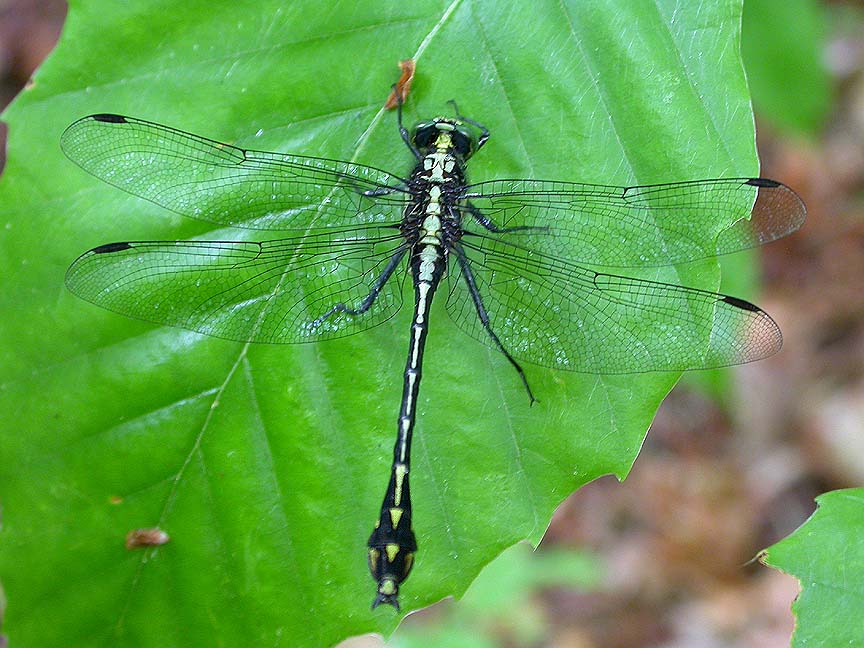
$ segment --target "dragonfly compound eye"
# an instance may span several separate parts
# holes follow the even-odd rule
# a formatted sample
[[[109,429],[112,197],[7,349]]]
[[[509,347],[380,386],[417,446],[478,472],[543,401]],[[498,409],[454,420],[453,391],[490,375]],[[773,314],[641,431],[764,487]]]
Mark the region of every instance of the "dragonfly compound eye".
[[[439,134],[439,130],[435,123],[426,122],[416,125],[414,132],[413,141],[417,148],[421,151],[427,150],[433,146]]]
[[[456,128],[451,134],[453,150],[463,159],[469,158],[476,148],[476,141],[470,132],[462,128]]]

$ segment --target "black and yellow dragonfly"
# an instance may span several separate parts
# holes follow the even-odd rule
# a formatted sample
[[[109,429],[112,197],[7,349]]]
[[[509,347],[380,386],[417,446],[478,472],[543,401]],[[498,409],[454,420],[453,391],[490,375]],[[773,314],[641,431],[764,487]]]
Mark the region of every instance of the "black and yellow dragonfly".
[[[629,276],[626,270],[679,264],[762,245],[795,231],[805,220],[805,207],[795,192],[777,181],[759,178],[717,179],[627,187],[528,179],[505,179],[469,184],[465,164],[489,139],[489,130],[466,117],[437,118],[406,130],[399,105],[399,134],[417,160],[406,177],[348,161],[242,149],[143,120],[111,114],[90,115],[70,125],[61,138],[66,155],[95,177],[177,213],[225,226],[280,232],[279,237],[261,241],[147,241],[108,243],[86,252],[69,267],[65,282],[76,295],[124,315],[232,340],[266,343],[316,342],[354,334],[389,320],[403,307],[403,276],[410,275],[415,296],[391,474],[378,521],[368,541],[368,562],[378,590],[373,604],[398,605],[398,589],[412,568],[417,545],[411,522],[410,453],[432,299],[445,278],[447,312],[461,330],[501,352],[516,370],[532,401],[533,395],[520,361],[561,370],[605,374],[703,369],[756,361],[779,350],[783,338],[774,321],[759,308],[736,297]]]

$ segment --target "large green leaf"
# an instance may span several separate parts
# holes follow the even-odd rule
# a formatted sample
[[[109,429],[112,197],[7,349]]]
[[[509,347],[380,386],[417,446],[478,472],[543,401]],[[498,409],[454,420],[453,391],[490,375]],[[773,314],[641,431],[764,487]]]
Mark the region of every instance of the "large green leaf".
[[[17,645],[327,645],[354,633],[392,630],[399,618],[388,609],[369,610],[374,588],[365,567],[365,542],[376,516],[388,474],[409,324],[407,312],[368,333],[317,345],[244,345],[132,321],[77,300],[63,286],[64,269],[82,250],[114,240],[187,238],[208,231],[205,224],[188,221],[90,178],[62,156],[57,141],[68,123],[93,111],[129,114],[252,148],[352,159],[403,173],[411,159],[382,104],[402,58],[414,56],[419,68],[406,112],[411,120],[448,112],[447,99],[458,98],[461,111],[491,127],[493,138],[471,165],[472,180],[522,176],[624,184],[752,174],[757,170],[752,119],[739,53],[740,2],[646,3],[606,0],[530,3],[459,0],[448,2],[366,1],[335,6],[309,2],[150,2],[73,2],[61,44],[5,116],[10,128],[9,161],[0,189],[2,302],[0,479],[4,508],[0,571],[9,602],[5,628]],[[411,470],[419,548],[415,571],[402,589],[403,611],[464,591],[478,571],[504,548],[524,538],[538,542],[556,505],[579,486],[601,474],[626,475],[661,399],[676,379],[669,375],[597,377],[526,368],[539,403],[531,408],[518,378],[501,356],[460,333],[435,304]],[[165,546],[128,552],[122,544],[127,530],[158,525],[172,536]],[[706,263],[665,271],[687,284],[716,285],[716,266]]]
[[[802,591],[792,607],[797,619],[792,646],[860,646],[864,640],[864,531],[864,488],[830,492],[817,498],[818,509],[800,528],[786,538],[764,551],[763,561],[769,565],[799,578]]]

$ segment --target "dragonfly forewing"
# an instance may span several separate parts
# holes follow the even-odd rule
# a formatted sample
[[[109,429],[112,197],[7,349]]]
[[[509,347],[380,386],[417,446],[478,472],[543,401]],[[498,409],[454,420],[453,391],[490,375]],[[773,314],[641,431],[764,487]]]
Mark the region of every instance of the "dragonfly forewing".
[[[125,191],[185,216],[227,226],[266,230],[282,230],[399,221],[405,201],[404,180],[385,171],[351,162],[242,149],[151,122],[115,115],[91,115],[71,124],[61,136],[61,147],[68,157],[90,174]]]
[[[803,203],[793,191],[781,183],[762,179],[739,178],[735,179],[717,179],[632,187],[620,187],[537,180],[498,180],[471,185],[465,189],[464,200],[504,231],[497,234],[468,216],[464,221],[464,229],[479,236],[506,239],[510,244],[567,262],[607,267],[654,267],[698,260],[754,247],[780,238],[798,229],[807,215]]]

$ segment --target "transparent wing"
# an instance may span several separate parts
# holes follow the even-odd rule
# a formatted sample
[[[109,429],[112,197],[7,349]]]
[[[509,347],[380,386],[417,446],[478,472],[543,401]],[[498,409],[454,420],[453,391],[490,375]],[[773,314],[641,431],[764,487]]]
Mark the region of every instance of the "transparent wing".
[[[608,374],[711,368],[748,362],[774,354],[782,344],[781,332],[769,316],[752,304],[716,293],[598,272],[569,262],[525,251],[491,236],[463,238],[461,245],[468,260],[494,333],[515,358],[548,367],[589,373]],[[451,258],[450,293],[447,304],[448,313],[461,329],[485,344],[493,344],[479,319],[466,284]]]
[[[472,185],[466,188],[462,200],[464,230],[508,240],[510,244],[550,255],[570,262],[612,267],[650,267],[690,261],[746,249],[778,239],[798,229],[805,220],[806,212],[802,201],[790,188],[773,180],[744,178],[740,179],[717,179],[635,187],[618,187],[535,180],[499,180]],[[478,221],[484,217],[505,231],[495,234]],[[735,220],[731,226],[723,228],[716,222],[729,222],[730,217]]]
[[[318,230],[281,239],[261,242],[185,241],[112,243],[86,252],[71,265],[66,276],[67,286],[77,295],[104,308],[136,318],[234,340],[271,343],[293,343],[341,337],[376,326],[393,316],[402,305],[401,279],[392,276],[404,256],[404,240],[396,229],[374,226],[362,228]],[[333,308],[341,304],[354,311],[361,311],[374,290],[378,295],[365,312],[353,314]]]
[[[224,225],[256,229],[296,229],[379,222],[401,217],[399,210],[405,203],[404,181],[384,171],[354,163],[293,155],[245,150],[153,123],[118,115],[101,114],[86,117],[70,125],[61,137],[61,147],[68,157],[90,174],[123,190],[183,215]]]

